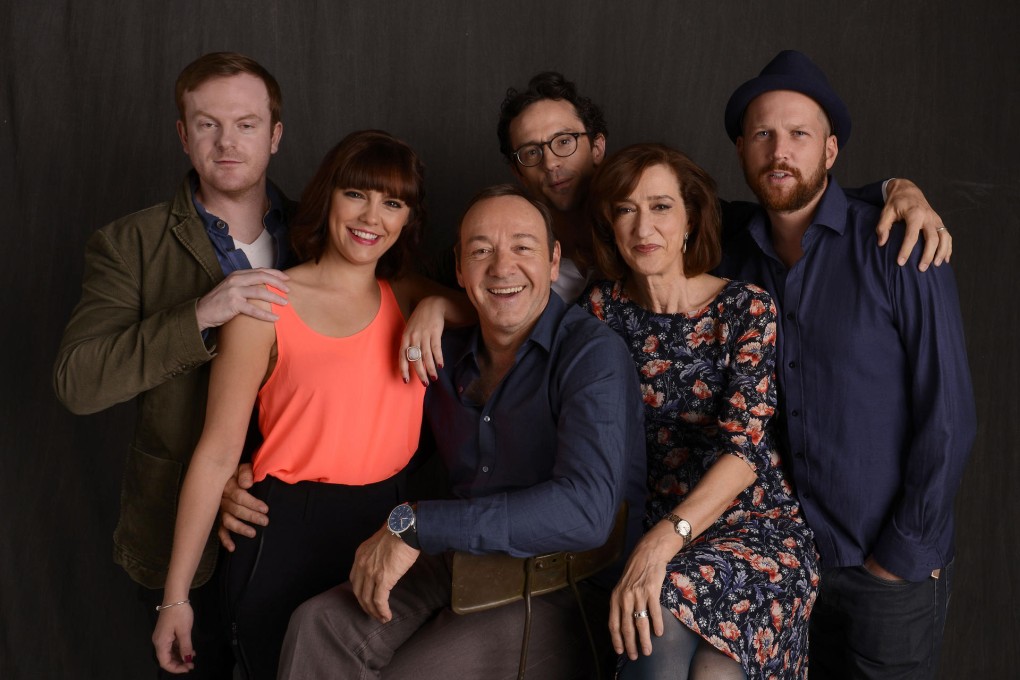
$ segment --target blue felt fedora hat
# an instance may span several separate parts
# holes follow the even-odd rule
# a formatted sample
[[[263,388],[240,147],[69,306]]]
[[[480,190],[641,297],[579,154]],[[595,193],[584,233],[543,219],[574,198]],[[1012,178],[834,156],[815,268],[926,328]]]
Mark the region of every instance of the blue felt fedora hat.
[[[851,121],[847,107],[831,87],[824,73],[803,53],[792,50],[784,50],[767,64],[757,77],[746,82],[736,89],[726,107],[724,120],[727,133],[733,142],[742,134],[742,118],[747,107],[754,98],[769,91],[782,90],[796,91],[812,98],[824,109],[833,125],[833,132],[836,136],[840,148],[844,147],[850,135]]]

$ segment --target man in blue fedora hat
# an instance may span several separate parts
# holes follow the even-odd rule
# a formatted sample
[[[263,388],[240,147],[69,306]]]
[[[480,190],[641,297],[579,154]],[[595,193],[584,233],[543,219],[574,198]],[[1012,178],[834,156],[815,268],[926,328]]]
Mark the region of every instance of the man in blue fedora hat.
[[[726,244],[722,271],[766,286],[780,309],[780,356],[777,367],[783,407],[782,427],[789,469],[807,519],[814,530],[823,568],[821,585],[811,621],[811,677],[935,678],[951,583],[954,552],[952,504],[975,433],[975,412],[957,293],[952,270],[944,266],[920,275],[914,266],[897,266],[895,251],[903,237],[903,225],[895,225],[888,249],[875,249],[876,208],[848,197],[828,173],[851,133],[851,114],[822,71],[802,53],[785,50],[734,92],[725,110],[725,128],[736,146],[747,182],[760,201],[760,210],[748,229]]]

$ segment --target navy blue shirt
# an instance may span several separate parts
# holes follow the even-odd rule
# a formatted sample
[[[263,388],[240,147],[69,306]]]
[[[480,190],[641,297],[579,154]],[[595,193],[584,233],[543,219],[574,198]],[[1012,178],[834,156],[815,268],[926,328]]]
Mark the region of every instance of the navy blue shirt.
[[[229,232],[229,225],[219,217],[208,212],[196,196],[200,181],[197,174],[193,169],[189,174],[193,204],[203,224],[213,246],[224,275],[227,276],[233,272],[252,268],[244,251],[235,247],[233,239]],[[263,218],[263,225],[273,239],[275,259],[274,268],[283,269],[292,265],[287,235],[285,202],[280,193],[270,181],[266,181],[266,192],[271,206]]]
[[[517,351],[515,364],[483,405],[469,399],[469,386],[480,376],[477,360],[482,341],[478,328],[447,331],[442,338],[446,365],[425,395],[425,417],[435,439],[437,452],[445,463],[455,500],[420,501],[417,511],[421,547],[430,554],[452,549],[475,553],[502,552],[519,557],[564,550],[586,550],[602,545],[610,533],[618,506],[625,499],[629,502],[628,546],[641,536],[646,460],[641,397],[633,365],[623,341],[598,319],[554,294],[528,338]]]
[[[832,177],[802,242],[803,257],[788,270],[771,245],[768,216],[760,209],[747,230],[726,241],[720,275],[754,282],[770,291],[779,309],[780,330],[777,369],[786,457],[805,515],[815,533],[823,567],[861,565],[870,554],[889,572],[917,582],[951,561],[954,550],[952,505],[976,431],[976,416],[956,286],[950,266],[917,271],[918,248],[904,267],[895,262],[903,236],[902,224],[896,225],[889,243],[879,249],[874,229],[879,219],[879,208],[848,198]]]

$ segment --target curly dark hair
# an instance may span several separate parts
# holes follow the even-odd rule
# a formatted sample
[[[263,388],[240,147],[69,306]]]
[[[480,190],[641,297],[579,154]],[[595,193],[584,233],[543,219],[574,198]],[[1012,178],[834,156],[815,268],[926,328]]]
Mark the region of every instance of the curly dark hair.
[[[664,165],[672,170],[677,179],[688,218],[690,239],[683,260],[684,276],[691,277],[707,272],[717,266],[721,259],[721,219],[715,182],[709,174],[683,153],[664,145],[647,143],[629,146],[615,153],[599,166],[592,180],[589,202],[593,228],[593,248],[598,268],[610,279],[619,280],[626,278],[630,270],[617,248],[613,226],[613,203],[623,200],[632,192],[646,169],[657,165]]]
[[[380,259],[376,266],[376,275],[381,278],[395,278],[405,272],[412,254],[419,244],[425,219],[424,196],[424,167],[418,156],[410,146],[386,132],[378,130],[366,130],[349,134],[327,153],[317,171],[303,192],[299,208],[290,226],[290,235],[293,251],[300,262],[320,259],[328,243],[330,206],[334,190],[344,188],[381,191],[400,198],[410,209],[410,216],[397,241]]]
[[[604,137],[608,137],[607,126],[601,109],[588,98],[578,94],[575,84],[567,80],[560,72],[548,71],[537,74],[530,79],[527,90],[518,91],[514,88],[509,88],[501,105],[500,114],[497,130],[501,153],[508,162],[512,163],[514,150],[511,146],[509,131],[510,123],[526,108],[533,103],[544,100],[563,100],[569,102],[574,108],[586,131],[594,137],[600,134]]]

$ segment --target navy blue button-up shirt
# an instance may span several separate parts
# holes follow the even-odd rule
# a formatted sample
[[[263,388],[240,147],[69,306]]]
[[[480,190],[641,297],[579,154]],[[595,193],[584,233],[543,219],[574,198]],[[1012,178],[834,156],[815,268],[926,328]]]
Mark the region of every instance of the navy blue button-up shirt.
[[[612,527],[617,509],[623,500],[629,501],[629,546],[641,535],[646,461],[641,399],[635,369],[623,341],[599,320],[554,294],[532,332],[517,352],[515,363],[484,405],[470,400],[468,387],[480,376],[477,360],[482,341],[478,328],[444,332],[443,351],[447,364],[425,395],[425,416],[448,474],[455,500],[420,501],[417,512],[421,547],[430,554],[452,549],[476,553],[502,552],[519,557],[564,550],[586,550],[604,544]]]
[[[976,416],[957,292],[950,266],[917,271],[918,249],[902,268],[895,262],[904,230],[897,224],[888,244],[879,249],[874,231],[879,209],[848,197],[831,177],[812,223],[802,239],[803,257],[788,270],[771,245],[767,215],[760,210],[745,233],[735,234],[727,243],[719,274],[760,284],[772,294],[780,311],[778,373],[787,462],[807,519],[814,531],[824,567],[861,565],[871,553],[885,569],[915,582],[951,561],[954,550],[952,504],[976,431]]]
[[[251,265],[244,251],[236,247],[229,231],[229,225],[219,217],[208,212],[196,196],[199,185],[199,177],[193,169],[189,174],[193,203],[213,246],[225,277],[235,271],[250,269]],[[275,262],[273,267],[283,269],[292,265],[286,226],[286,212],[283,198],[273,184],[267,180],[265,189],[271,206],[263,218],[264,226],[274,241]]]

